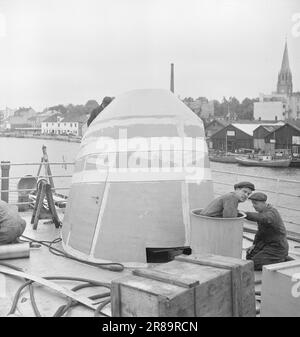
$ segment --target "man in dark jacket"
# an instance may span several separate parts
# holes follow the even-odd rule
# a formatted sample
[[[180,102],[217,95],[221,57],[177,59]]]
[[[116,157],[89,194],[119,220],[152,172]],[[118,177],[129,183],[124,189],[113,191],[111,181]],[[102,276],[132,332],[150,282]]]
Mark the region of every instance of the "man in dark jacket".
[[[213,200],[206,208],[202,210],[201,215],[212,217],[229,218],[234,218],[238,216],[238,204],[247,200],[250,194],[255,190],[255,186],[250,182],[241,182],[234,185],[234,191],[221,196]]]
[[[20,217],[17,211],[5,202],[0,199],[0,245],[8,244],[13,243],[22,235],[25,229],[26,225],[25,220]]]
[[[262,270],[262,266],[264,265],[283,262],[288,258],[288,250],[289,248],[286,236],[286,230],[282,218],[277,210],[269,204],[266,203],[267,197],[264,193],[255,193],[248,198],[252,201],[254,209],[258,212],[246,212],[248,220],[256,221],[258,225],[258,229],[252,246],[247,251],[246,259],[253,260],[255,270]]]
[[[94,109],[91,113],[89,118],[87,122],[87,126],[89,126],[92,122],[105,107],[111,103],[112,99],[111,97],[105,96],[100,106]]]

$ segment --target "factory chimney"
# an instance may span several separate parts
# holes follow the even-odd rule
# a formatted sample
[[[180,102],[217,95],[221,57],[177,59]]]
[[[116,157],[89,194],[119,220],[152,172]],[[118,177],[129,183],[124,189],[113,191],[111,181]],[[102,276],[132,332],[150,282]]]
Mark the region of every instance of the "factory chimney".
[[[171,74],[170,85],[170,89],[173,94],[174,92],[174,65],[175,64],[171,63]]]

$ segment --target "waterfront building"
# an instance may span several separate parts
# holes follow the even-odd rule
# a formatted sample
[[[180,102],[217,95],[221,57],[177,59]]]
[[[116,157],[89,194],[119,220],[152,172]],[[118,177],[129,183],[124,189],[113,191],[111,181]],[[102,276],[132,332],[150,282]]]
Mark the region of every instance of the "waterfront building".
[[[3,120],[4,129],[13,130],[17,129],[15,128],[31,127],[31,123],[29,119],[32,117],[36,116],[36,111],[30,107],[28,108],[19,108],[18,110],[14,111],[13,115],[10,114],[10,116]]]
[[[266,149],[270,152],[275,152],[275,150],[285,150],[285,152],[293,153],[294,155],[299,156],[300,154],[300,120],[295,121],[291,121],[284,124],[284,125],[270,133],[265,137]]]
[[[83,126],[86,122],[87,117],[85,115],[81,116],[73,116],[69,115],[65,116],[59,113],[57,113],[45,119],[41,124],[41,133],[44,134],[63,135],[67,135],[82,136],[82,130]]]
[[[283,124],[284,123],[280,124],[278,122],[278,125],[261,125],[256,128],[253,132],[254,149],[266,152],[267,149],[266,148],[265,137],[282,126]]]
[[[206,125],[205,126],[205,133],[207,144],[209,149],[212,149],[213,147],[212,141],[211,141],[210,137],[217,132],[222,129],[229,124],[229,122],[222,120],[215,119]]]
[[[258,126],[266,124],[270,126],[273,125],[283,125],[283,122],[269,121],[256,121],[250,122],[238,121],[234,121],[234,122],[226,126],[217,132],[212,135],[209,140],[209,147],[215,150],[219,150],[224,151],[233,152],[241,148],[252,149],[254,148],[254,139],[253,134],[254,130],[258,128]]]
[[[295,92],[297,93],[293,93],[289,98],[289,109],[287,119],[292,120],[300,120],[300,92]]]
[[[254,102],[254,119],[257,120],[284,120],[288,113],[289,108],[288,101],[288,96],[284,94],[279,94],[275,93],[270,95],[260,94],[259,98],[259,102]]]

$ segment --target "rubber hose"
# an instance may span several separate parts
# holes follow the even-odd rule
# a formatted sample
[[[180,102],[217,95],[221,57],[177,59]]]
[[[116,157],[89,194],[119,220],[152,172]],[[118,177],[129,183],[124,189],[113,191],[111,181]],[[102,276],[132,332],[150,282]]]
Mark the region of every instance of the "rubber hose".
[[[48,277],[44,277],[45,279],[52,280],[64,280],[79,281],[94,284],[94,286],[102,286],[106,288],[110,289],[110,284],[108,283],[100,282],[83,278],[72,277],[58,276],[50,276]],[[25,282],[22,286],[20,286],[16,293],[14,297],[13,303],[8,315],[14,314],[16,310],[20,295],[22,290],[27,286],[32,283],[34,283],[34,281],[30,280]]]

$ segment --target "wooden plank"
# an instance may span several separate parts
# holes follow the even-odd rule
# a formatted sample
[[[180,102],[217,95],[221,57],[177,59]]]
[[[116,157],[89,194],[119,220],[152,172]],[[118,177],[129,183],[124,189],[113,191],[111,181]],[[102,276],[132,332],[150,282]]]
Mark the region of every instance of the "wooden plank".
[[[232,298],[233,304],[232,302],[233,316],[236,317],[242,317],[242,270],[241,266],[236,266],[231,269],[232,275]]]
[[[50,184],[46,184],[46,198],[48,203],[49,209],[51,213],[52,217],[52,220],[55,225],[56,228],[59,228],[60,226],[60,221],[57,214],[55,206],[53,199],[52,190],[51,191],[51,186]]]
[[[183,276],[176,275],[172,275],[168,273],[163,272],[154,270],[154,269],[140,269],[136,270],[133,270],[133,274],[136,276],[144,277],[174,285],[179,286],[186,288],[191,288],[196,286],[200,284],[198,280],[193,280],[186,278]]]
[[[218,255],[211,255],[207,254],[209,255],[180,255],[176,257],[175,256],[175,260],[185,262],[192,263],[200,265],[208,266],[230,270],[233,268],[231,267],[236,267],[241,265],[235,262],[231,262],[229,259],[221,260]]]
[[[111,313],[112,317],[121,317],[121,299],[120,284],[114,281],[112,281],[111,286]]]
[[[274,272],[281,270],[293,267],[300,266],[300,260],[294,260],[296,261],[291,261],[285,262],[269,265],[263,268],[267,268],[268,271],[276,271]]]
[[[44,182],[40,182],[40,184],[36,201],[35,206],[32,217],[31,222],[32,225],[33,223],[33,229],[36,230],[37,228],[41,210],[43,202],[46,192],[46,187]]]
[[[13,270],[3,266],[0,266],[0,272],[7,275],[20,277],[23,278],[36,282],[53,290],[54,290],[60,294],[68,297],[73,299],[78,302],[94,310],[96,309],[96,308],[92,301],[89,299],[75,292],[55,283],[51,281],[45,279],[39,276],[34,275],[19,271]]]

